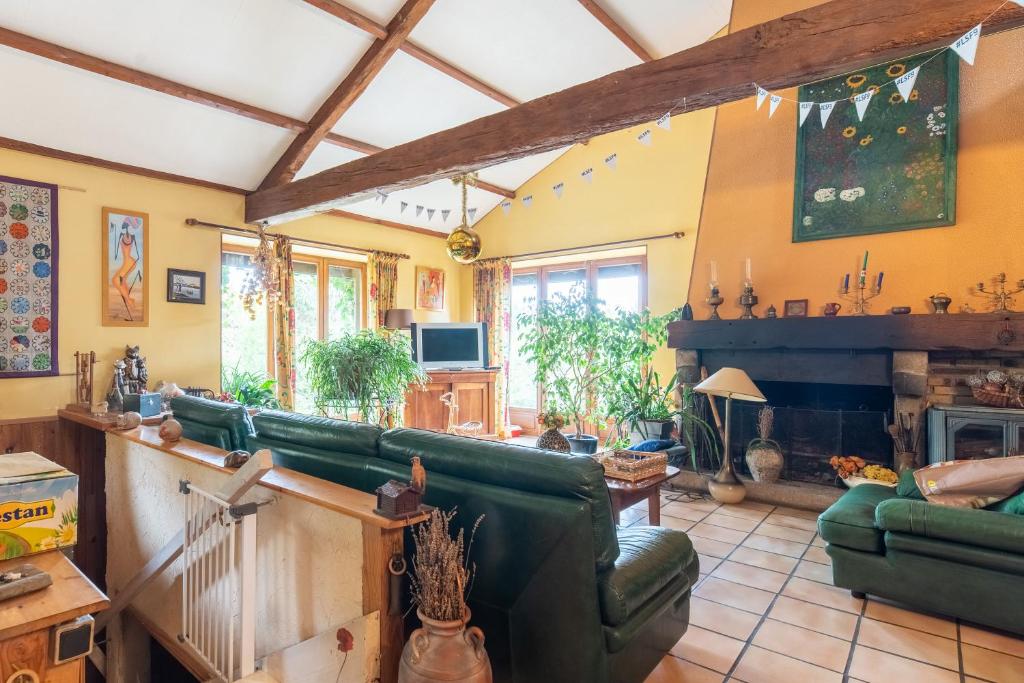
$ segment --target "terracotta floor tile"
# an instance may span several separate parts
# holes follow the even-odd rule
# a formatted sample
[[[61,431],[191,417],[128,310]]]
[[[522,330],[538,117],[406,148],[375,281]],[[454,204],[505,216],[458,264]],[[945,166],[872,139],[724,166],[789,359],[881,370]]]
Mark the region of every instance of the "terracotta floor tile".
[[[760,627],[751,644],[782,654],[788,654],[796,658],[840,673],[844,671],[851,646],[849,641],[822,634],[783,622],[768,619]]]
[[[956,639],[956,624],[951,620],[910,610],[887,601],[871,596],[866,607],[865,616],[875,620],[899,625],[939,636]],[[966,628],[962,626],[961,633]]]
[[[645,679],[645,683],[721,683],[724,679],[723,675],[704,668],[671,655],[666,655],[651,674]]]
[[[698,536],[690,536],[690,540],[695,550],[700,554],[723,558],[727,556],[736,546],[732,544]]]
[[[764,614],[775,597],[774,593],[730,582],[711,575],[692,593],[696,596],[758,614]]]
[[[664,493],[662,497],[665,502],[665,506],[670,505],[678,505],[685,506],[691,509],[703,511],[709,513],[718,509],[720,505],[713,501],[705,499],[688,498],[684,495],[678,494],[669,494],[667,497]]]
[[[756,528],[759,535],[786,540],[793,541],[804,544],[809,544],[815,536],[815,532],[807,530],[775,525],[765,521]]]
[[[780,595],[775,602],[768,616],[773,619],[799,626],[849,641],[853,638],[857,623],[857,615],[842,611],[829,608]]]
[[[965,674],[971,675],[1000,683],[1014,683],[1024,680],[1024,658],[1021,658],[968,644],[962,644],[962,650]]]
[[[738,531],[710,524],[706,521],[697,524],[688,531],[688,535],[693,536],[698,536],[732,544],[738,544],[744,540],[748,534],[742,531]]]
[[[789,573],[799,563],[796,558],[743,546],[739,546],[730,556],[730,560],[783,573]]]
[[[722,559],[720,558],[698,553],[699,565],[699,571],[702,573],[710,573],[721,563]]]
[[[817,521],[799,517],[795,517],[774,512],[765,519],[766,522],[777,525],[817,532]]]
[[[647,515],[648,513],[648,509],[646,504],[639,504],[622,510],[620,514],[620,519],[623,524],[629,523]]]
[[[959,671],[959,661],[956,641],[905,627],[865,618],[861,620],[856,643],[864,646],[917,660],[948,669]]]
[[[705,518],[709,514],[709,511],[697,508],[687,504],[679,503],[668,503],[662,507],[662,516],[671,516],[696,522]]]
[[[803,557],[803,559],[825,565],[831,566],[831,559],[823,547],[811,546]]]
[[[769,513],[775,510],[776,506],[772,504],[759,502],[747,499],[738,504],[727,506],[731,508],[740,508],[757,511],[761,511]]]
[[[825,540],[819,536],[815,537],[811,544],[814,547],[818,547],[825,548],[826,544]]]
[[[1010,634],[1006,634],[983,627],[977,627],[963,623],[960,630],[961,640],[965,643],[1024,658],[1024,638]]]
[[[744,546],[797,558],[801,557],[807,548],[807,545],[791,541],[763,536],[755,533],[749,536],[742,544]]]
[[[697,523],[690,520],[682,519],[667,515],[661,515],[660,526],[681,531],[688,531]]]
[[[744,646],[744,641],[732,638],[695,626],[691,626],[671,650],[672,654],[695,664],[725,674],[729,671]]]
[[[721,634],[746,641],[750,636],[760,619],[758,615],[728,606],[693,596],[691,602],[690,623]]]
[[[843,676],[838,673],[767,650],[752,645],[743,655],[731,679],[749,683],[841,683]]]
[[[720,564],[711,574],[716,577],[746,586],[757,588],[774,593],[780,592],[788,577],[786,574],[731,561],[727,559]]]
[[[812,520],[816,521],[821,512],[780,506],[775,508],[774,514],[776,514]]]
[[[959,673],[947,670],[856,644],[849,673],[851,677],[870,683],[959,683]]]
[[[716,511],[720,514],[735,516],[752,520],[759,522],[770,514],[766,511],[756,510],[744,507],[729,505],[723,505]]]
[[[810,561],[806,559],[801,561],[794,572],[795,576],[831,585],[833,584],[833,572],[830,566]]]
[[[716,511],[706,517],[703,521],[710,524],[735,530],[745,532],[750,532],[758,525],[757,521],[743,517],[739,517],[720,513]]]
[[[859,614],[864,600],[853,598],[848,590],[797,577],[792,577],[781,594],[812,603],[857,614]]]

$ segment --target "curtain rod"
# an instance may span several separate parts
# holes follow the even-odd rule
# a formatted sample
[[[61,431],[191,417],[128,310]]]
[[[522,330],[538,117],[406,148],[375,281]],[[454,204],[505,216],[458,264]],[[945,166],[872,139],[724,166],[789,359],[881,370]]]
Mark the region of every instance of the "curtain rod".
[[[589,245],[524,253],[500,257],[492,257],[478,261],[477,263],[505,258],[510,259],[520,259],[545,255],[569,253],[581,250],[623,245],[669,238],[681,239],[685,236],[684,232],[679,231],[675,232],[651,236],[614,241]]]
[[[274,238],[283,237],[296,244],[307,246],[332,248],[367,254],[382,254],[394,256],[400,259],[411,259],[408,254],[355,247],[336,243],[292,237],[287,235],[265,231],[266,235]],[[231,232],[245,235],[258,236],[258,231],[246,228],[242,228],[203,221],[193,218],[188,218],[184,221],[188,226],[215,229],[224,232]]]

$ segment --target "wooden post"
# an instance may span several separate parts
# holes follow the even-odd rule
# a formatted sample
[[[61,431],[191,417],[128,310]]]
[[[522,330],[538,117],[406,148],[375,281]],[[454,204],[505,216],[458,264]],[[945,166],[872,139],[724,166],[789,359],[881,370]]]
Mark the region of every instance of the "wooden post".
[[[404,546],[403,528],[385,529],[363,521],[362,527],[363,547],[363,568],[362,577],[363,613],[368,614],[379,610],[380,624],[380,683],[397,683],[399,663],[404,643],[403,620],[400,605],[391,605],[391,574],[388,567],[394,554],[403,557]]]

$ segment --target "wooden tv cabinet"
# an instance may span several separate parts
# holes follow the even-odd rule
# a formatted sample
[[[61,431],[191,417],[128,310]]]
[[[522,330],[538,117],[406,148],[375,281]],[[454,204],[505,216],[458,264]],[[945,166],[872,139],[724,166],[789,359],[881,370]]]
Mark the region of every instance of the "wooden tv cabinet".
[[[439,398],[450,391],[454,394],[458,405],[458,422],[479,421],[483,423],[483,434],[492,434],[495,430],[494,408],[495,384],[497,370],[466,370],[461,371],[439,370],[428,372],[429,382],[408,392],[403,421],[407,427],[445,432],[448,426],[448,408]]]

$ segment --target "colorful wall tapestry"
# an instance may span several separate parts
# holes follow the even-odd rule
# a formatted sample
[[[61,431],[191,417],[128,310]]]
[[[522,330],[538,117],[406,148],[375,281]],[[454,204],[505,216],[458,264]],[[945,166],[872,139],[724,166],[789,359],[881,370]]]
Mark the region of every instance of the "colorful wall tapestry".
[[[825,127],[820,126],[813,115],[798,128],[793,241],[798,242],[955,224],[956,163],[959,57],[948,49],[937,56],[927,54],[870,68],[856,73],[800,87],[799,101],[838,102]],[[909,101],[904,101],[892,80],[932,59],[919,73]],[[875,88],[875,92],[861,121],[851,98]]]
[[[57,321],[58,271],[58,226],[56,185],[0,176],[0,343],[0,378],[46,376],[58,375]]]

